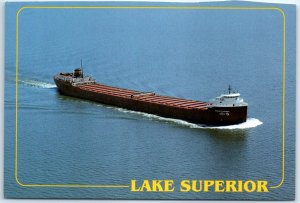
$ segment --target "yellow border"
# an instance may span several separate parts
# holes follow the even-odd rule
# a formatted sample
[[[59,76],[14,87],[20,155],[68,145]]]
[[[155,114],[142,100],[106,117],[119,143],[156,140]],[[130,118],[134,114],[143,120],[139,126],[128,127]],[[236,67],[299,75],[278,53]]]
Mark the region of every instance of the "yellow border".
[[[19,16],[21,12],[25,9],[152,9],[181,10],[245,10],[267,10],[278,11],[282,15],[283,23],[283,28],[282,33],[283,37],[282,41],[283,45],[282,50],[282,111],[282,174],[280,183],[277,185],[269,187],[272,188],[277,188],[281,187],[284,181],[285,173],[285,145],[284,141],[285,137],[285,83],[286,75],[285,77],[286,67],[286,16],[284,12],[281,8],[273,7],[254,7],[232,6],[22,6],[18,11],[16,15],[16,114],[15,143],[15,179],[17,183],[21,186],[26,187],[62,187],[85,188],[128,188],[130,185],[105,185],[97,184],[93,185],[87,184],[25,184],[20,182],[18,175],[18,65],[19,61],[18,58],[19,52],[18,48],[19,34]]]

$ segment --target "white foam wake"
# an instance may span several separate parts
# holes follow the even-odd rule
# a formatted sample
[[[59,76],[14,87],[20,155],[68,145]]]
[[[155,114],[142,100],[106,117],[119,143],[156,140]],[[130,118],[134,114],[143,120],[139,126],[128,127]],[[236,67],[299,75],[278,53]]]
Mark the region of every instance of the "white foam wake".
[[[198,128],[211,129],[230,129],[228,130],[237,129],[244,129],[253,128],[263,124],[264,123],[259,120],[255,118],[247,118],[246,122],[234,125],[224,126],[200,126],[199,124]]]
[[[54,84],[49,83],[33,80],[19,80],[19,82],[24,84],[36,87],[43,88],[47,88],[47,89],[51,88],[55,88],[57,86]]]
[[[183,120],[168,118],[163,117],[155,115],[142,112],[133,111],[121,108],[120,108],[108,106],[105,107],[110,108],[126,113],[130,113],[144,116],[151,120],[156,120],[163,121],[169,123],[173,123],[177,125],[183,126],[191,128],[206,129],[227,129],[231,130],[236,129],[243,129],[254,128],[264,123],[255,118],[247,118],[246,122],[240,124],[225,126],[209,126],[198,124],[191,123]]]

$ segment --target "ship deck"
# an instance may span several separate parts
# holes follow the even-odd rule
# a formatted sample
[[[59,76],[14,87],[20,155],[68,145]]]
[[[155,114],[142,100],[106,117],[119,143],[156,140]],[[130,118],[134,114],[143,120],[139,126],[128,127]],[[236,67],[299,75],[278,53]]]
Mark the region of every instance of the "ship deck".
[[[187,109],[207,110],[208,103],[199,101],[183,99],[173,97],[157,95],[155,93],[147,92],[143,92],[131,90],[120,88],[113,87],[100,84],[85,84],[83,85],[79,85],[78,88],[82,89],[82,90],[94,92],[119,97],[146,102],[175,107]]]

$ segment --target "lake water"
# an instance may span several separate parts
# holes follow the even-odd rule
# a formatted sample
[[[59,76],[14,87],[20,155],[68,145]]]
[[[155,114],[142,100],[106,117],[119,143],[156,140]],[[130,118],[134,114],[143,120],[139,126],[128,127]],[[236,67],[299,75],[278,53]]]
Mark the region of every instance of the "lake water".
[[[184,179],[207,180],[267,180],[270,187],[277,185],[281,182],[282,150],[282,15],[275,10],[217,10],[157,9],[25,9],[19,15],[18,114],[18,177],[21,182],[27,184],[103,184],[130,185],[131,179],[171,179],[178,183]],[[170,193],[132,193],[129,188],[76,188],[54,187],[20,187],[15,181],[16,73],[15,50],[15,31],[16,11],[24,5],[155,5],[249,6],[270,6],[265,4],[232,2],[196,4],[88,3],[29,3],[7,3],[6,10],[5,116],[5,196],[17,198],[86,198],[115,199],[263,199],[273,200],[293,199],[295,190],[294,170],[295,164],[295,6],[281,6],[287,15],[286,40],[285,121],[285,179],[282,186],[267,193],[182,193],[177,189]],[[152,91],[159,94],[203,101],[207,101],[225,92],[229,84],[240,93],[249,106],[248,120],[244,124],[219,128],[211,128],[182,121],[136,112],[60,95],[53,81],[53,76],[59,72],[70,72],[79,66],[82,58],[85,74],[91,75],[100,83],[113,86],[143,91]]]

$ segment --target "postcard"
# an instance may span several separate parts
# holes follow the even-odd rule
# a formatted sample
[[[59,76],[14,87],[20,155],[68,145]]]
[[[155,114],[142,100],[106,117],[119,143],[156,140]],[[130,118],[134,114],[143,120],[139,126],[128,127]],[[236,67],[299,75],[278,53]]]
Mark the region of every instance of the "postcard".
[[[5,7],[5,173],[4,194],[6,198],[113,199],[136,200],[293,200],[295,196],[295,152],[296,26],[296,5],[227,1],[223,2],[193,3],[106,2],[6,2]]]

